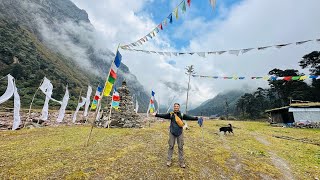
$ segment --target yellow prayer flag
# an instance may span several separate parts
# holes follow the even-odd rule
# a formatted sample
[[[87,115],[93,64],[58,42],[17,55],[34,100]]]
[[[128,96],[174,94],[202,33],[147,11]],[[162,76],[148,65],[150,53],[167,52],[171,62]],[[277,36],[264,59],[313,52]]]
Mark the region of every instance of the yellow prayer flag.
[[[301,80],[305,80],[309,77],[305,76],[302,76],[298,79]]]
[[[91,108],[93,110],[95,110],[97,106],[97,105],[92,103]]]
[[[269,80],[271,78],[268,76],[264,76],[263,79],[265,80]]]
[[[105,89],[103,94],[105,95],[103,96],[109,96],[112,89],[113,84],[107,81],[105,85]]]
[[[175,8],[174,13],[177,20],[178,20],[178,8],[179,7]]]

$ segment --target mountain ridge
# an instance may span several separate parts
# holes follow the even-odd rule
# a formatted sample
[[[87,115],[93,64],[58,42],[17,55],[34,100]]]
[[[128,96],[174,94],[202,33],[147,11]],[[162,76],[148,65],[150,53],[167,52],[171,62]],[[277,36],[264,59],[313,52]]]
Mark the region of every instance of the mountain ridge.
[[[196,108],[193,109],[188,112],[192,115],[200,115],[209,116],[213,115],[222,116],[226,115],[226,103],[227,101],[229,107],[228,109],[229,113],[227,114],[231,115],[235,114],[236,110],[236,104],[238,100],[245,92],[246,91],[238,90],[231,90],[229,91],[223,92],[218,94],[214,97],[205,101],[206,102],[201,103],[201,105]]]
[[[75,106],[80,90],[90,83],[94,90],[98,84],[103,85],[115,54],[106,48],[101,49],[93,39],[96,35],[95,30],[89,19],[88,15],[85,10],[79,9],[74,3],[69,0],[58,0],[54,1],[46,0],[37,0],[13,1],[5,0],[0,3],[0,21],[2,39],[9,42],[2,44],[0,52],[1,76],[11,73],[16,76],[18,82],[27,79],[26,77],[19,79],[18,75],[30,76],[33,83],[20,85],[23,90],[28,89],[28,100],[32,89],[36,89],[42,78],[37,77],[38,81],[33,76],[38,73],[51,79],[53,82],[54,87],[58,87],[59,96],[63,96],[65,84],[68,84],[72,95],[70,108]],[[118,77],[115,86],[119,87],[125,78],[132,94],[135,93],[138,100],[141,111],[146,110],[149,101],[149,97],[144,88],[130,71],[126,65],[122,63],[120,67]],[[15,56],[19,60],[20,64],[13,64],[12,60]],[[20,70],[25,73],[17,73],[17,69]],[[23,97],[26,92],[21,92]],[[39,69],[34,67],[39,65]],[[50,77],[50,73],[55,75]],[[0,93],[4,90],[0,88]],[[40,102],[35,104],[42,104],[39,98]]]

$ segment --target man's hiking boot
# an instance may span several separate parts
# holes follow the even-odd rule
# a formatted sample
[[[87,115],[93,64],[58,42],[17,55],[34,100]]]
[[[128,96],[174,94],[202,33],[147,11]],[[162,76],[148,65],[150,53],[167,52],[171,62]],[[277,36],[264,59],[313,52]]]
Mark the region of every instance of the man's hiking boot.
[[[166,163],[169,168],[171,165],[171,161],[167,161],[167,163]]]
[[[185,163],[180,163],[180,167],[182,168],[186,168],[186,167]]]

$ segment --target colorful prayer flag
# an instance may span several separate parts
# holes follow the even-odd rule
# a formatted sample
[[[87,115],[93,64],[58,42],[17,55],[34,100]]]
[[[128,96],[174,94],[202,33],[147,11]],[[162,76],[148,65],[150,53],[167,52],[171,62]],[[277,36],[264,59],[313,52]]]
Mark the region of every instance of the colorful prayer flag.
[[[154,106],[155,96],[154,98],[155,93],[153,90],[151,93],[151,96],[148,109],[147,114],[150,113],[154,113],[155,111],[155,104]]]
[[[161,22],[158,27],[162,30],[163,30],[163,27]]]
[[[183,13],[187,12],[186,11],[186,5],[184,0],[182,3],[182,7],[181,8]]]
[[[187,0],[187,3],[190,8],[191,2],[191,0]]]
[[[301,76],[294,76],[293,75],[292,80],[299,80]]]
[[[122,56],[119,51],[117,51],[115,59],[111,66],[110,72],[109,73],[108,78],[105,84],[104,93],[103,91],[104,96],[109,96],[112,89],[114,83],[115,83],[117,76],[117,74],[116,73],[121,64]]]
[[[304,80],[308,78],[308,76],[302,76],[298,79],[300,80]]]
[[[285,76],[283,79],[283,80],[288,81],[290,81],[292,78],[292,76]]]
[[[118,92],[117,92],[115,88],[113,93],[112,100],[112,108],[117,109],[119,108],[120,101],[120,97]]]
[[[179,7],[175,8],[174,13],[177,20],[178,20],[178,8]]]
[[[168,17],[170,25],[171,23],[172,25],[172,13],[170,13]]]
[[[98,101],[100,98],[101,93],[103,89],[101,88],[103,87],[98,86],[94,97],[91,105],[91,109],[94,110],[96,109],[98,102]]]

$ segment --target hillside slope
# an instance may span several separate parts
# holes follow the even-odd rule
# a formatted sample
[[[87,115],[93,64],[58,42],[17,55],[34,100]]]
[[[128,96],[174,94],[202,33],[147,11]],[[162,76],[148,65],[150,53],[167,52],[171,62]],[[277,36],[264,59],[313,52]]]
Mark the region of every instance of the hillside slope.
[[[190,114],[195,115],[202,115],[206,116],[215,115],[221,116],[226,114],[226,102],[228,103],[229,109],[229,115],[234,114],[235,110],[236,103],[240,97],[244,94],[244,92],[236,90],[232,90],[234,91],[229,91],[224,93],[220,93],[216,96],[213,98],[208,100],[203,103],[198,107],[194,109],[189,111]]]
[[[71,101],[69,109],[74,107],[80,92],[80,88],[84,92],[88,84],[92,84],[94,90],[98,84],[103,84],[115,54],[108,49],[98,46],[95,38],[96,34],[94,27],[90,22],[87,13],[76,6],[69,0],[36,0],[14,1],[5,0],[0,2],[1,40],[0,55],[0,77],[4,76],[9,73],[13,74],[17,79],[17,85],[21,93],[23,106],[26,107],[30,102],[30,98],[33,94],[38,86],[42,78],[46,76],[52,81],[54,86],[53,97],[58,99],[63,96],[65,84],[69,84],[69,88],[71,92]],[[149,102],[149,98],[143,87],[125,64],[122,64],[120,68],[116,86],[120,86],[122,80],[126,80],[128,86],[138,99],[141,111],[145,111]],[[36,96],[36,105],[42,104],[44,98]],[[5,87],[0,86],[0,95]],[[13,59],[19,59],[15,62]]]

